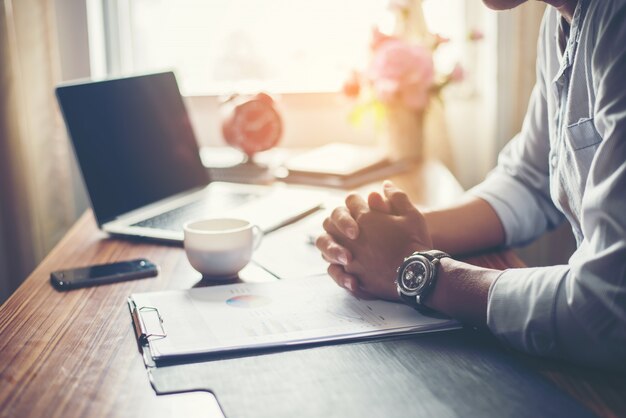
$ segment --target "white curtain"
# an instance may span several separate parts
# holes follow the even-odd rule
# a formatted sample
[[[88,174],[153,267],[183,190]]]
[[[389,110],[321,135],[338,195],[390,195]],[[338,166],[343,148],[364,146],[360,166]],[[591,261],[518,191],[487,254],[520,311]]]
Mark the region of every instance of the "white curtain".
[[[541,22],[546,6],[543,2],[529,2],[509,11],[497,13],[497,49],[498,65],[497,104],[498,114],[496,132],[498,150],[504,146],[520,129],[525,115],[529,97],[536,80],[535,69],[536,62],[537,42]]]
[[[56,37],[54,2],[50,0],[0,0],[0,122],[0,301],[4,300],[23,280],[65,232],[74,219],[75,208],[71,175],[69,146],[54,95],[54,88],[60,79],[59,47]]]

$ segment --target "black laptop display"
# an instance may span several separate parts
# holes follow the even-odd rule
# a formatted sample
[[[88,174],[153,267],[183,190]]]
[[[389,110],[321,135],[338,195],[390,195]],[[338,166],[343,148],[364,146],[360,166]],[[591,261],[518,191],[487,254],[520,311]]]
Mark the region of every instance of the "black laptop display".
[[[158,74],[69,86],[57,88],[57,93],[85,182],[89,193],[98,223],[102,225],[125,213],[182,192],[207,185],[209,181],[207,173],[200,160],[197,144],[173,73]]]

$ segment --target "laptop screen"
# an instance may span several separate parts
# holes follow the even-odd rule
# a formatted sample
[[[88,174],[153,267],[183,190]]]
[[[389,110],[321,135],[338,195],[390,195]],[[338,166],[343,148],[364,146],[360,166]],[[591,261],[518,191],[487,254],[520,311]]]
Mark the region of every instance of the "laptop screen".
[[[173,72],[63,86],[57,88],[56,92],[86,185],[98,223],[102,224],[130,211],[179,193],[208,184],[208,174],[201,162],[197,143]]]

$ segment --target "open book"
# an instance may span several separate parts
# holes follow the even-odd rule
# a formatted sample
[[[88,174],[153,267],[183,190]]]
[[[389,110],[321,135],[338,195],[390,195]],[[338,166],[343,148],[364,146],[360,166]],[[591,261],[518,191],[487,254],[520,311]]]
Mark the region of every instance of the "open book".
[[[337,142],[328,144],[296,155],[287,160],[284,165],[288,171],[288,175],[284,180],[288,182],[334,187],[349,188],[375,181],[406,171],[411,165],[406,161],[391,161],[382,149],[378,147]]]
[[[268,283],[246,283],[193,289],[135,294],[128,298],[139,339],[146,342],[153,361],[177,358],[183,356],[310,344],[327,341],[347,340],[386,335],[393,335],[458,328],[460,324],[448,318],[424,316],[406,305],[377,300],[360,300],[339,287],[326,275],[307,278],[286,280]]]

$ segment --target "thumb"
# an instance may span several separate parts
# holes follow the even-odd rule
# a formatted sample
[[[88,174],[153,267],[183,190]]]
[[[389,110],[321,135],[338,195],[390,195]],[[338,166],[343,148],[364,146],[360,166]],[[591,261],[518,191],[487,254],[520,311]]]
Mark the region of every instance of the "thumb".
[[[370,208],[374,211],[376,211],[389,214],[392,213],[392,209],[389,200],[381,195],[381,194],[376,192],[372,192],[368,197],[368,204]]]
[[[384,194],[394,212],[399,215],[403,215],[412,212],[417,211],[415,207],[411,202],[406,193],[401,190],[390,181],[384,181],[383,188]]]

